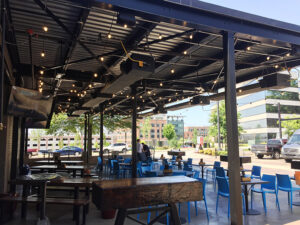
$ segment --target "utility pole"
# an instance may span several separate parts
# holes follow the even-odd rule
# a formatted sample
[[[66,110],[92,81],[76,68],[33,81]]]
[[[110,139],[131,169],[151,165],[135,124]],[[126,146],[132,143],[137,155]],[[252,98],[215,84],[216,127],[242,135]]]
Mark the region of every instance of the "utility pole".
[[[278,109],[278,115],[279,129],[279,133],[280,139],[282,139],[282,135],[281,120],[281,114],[280,107],[280,103],[279,101],[277,105]]]
[[[218,150],[220,151],[221,150],[220,141],[220,122],[219,107],[219,101],[217,101],[217,119],[218,133]]]

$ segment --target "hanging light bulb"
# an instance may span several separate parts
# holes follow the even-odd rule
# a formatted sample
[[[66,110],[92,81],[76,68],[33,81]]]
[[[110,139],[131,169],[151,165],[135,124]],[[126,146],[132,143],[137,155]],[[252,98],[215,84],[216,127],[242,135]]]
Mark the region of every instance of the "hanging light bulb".
[[[107,37],[110,39],[112,38],[112,35],[109,33]]]
[[[190,34],[189,38],[192,39],[193,39],[193,34]]]
[[[75,87],[75,84],[72,84],[72,87]]]
[[[45,57],[45,52],[43,50],[41,53],[41,57]]]
[[[71,98],[68,98],[69,103],[71,100]]]
[[[97,78],[98,76],[98,74],[96,73],[94,73],[94,77]]]
[[[73,90],[71,88],[70,93],[73,93]]]
[[[42,93],[43,89],[41,88],[39,88],[39,92]]]
[[[169,98],[168,100],[170,103],[171,99],[171,98]]]
[[[87,93],[85,90],[84,92],[85,96]]]
[[[40,70],[40,74],[43,75],[44,73],[44,71],[42,70]]]
[[[128,27],[127,24],[124,24],[124,28],[127,28]]]
[[[159,39],[161,40],[162,39],[162,35],[160,33],[159,35]]]
[[[150,95],[151,93],[151,91],[149,91],[146,93]]]
[[[89,84],[88,87],[91,88],[94,86],[91,84]]]
[[[289,53],[287,53],[286,56],[288,57],[292,54]]]
[[[171,69],[171,73],[174,74],[175,72],[175,70],[173,69]]]
[[[267,56],[266,60],[267,59],[268,62],[270,60],[270,56]]]
[[[249,51],[250,49],[251,51],[251,47],[249,45],[246,49]]]
[[[77,90],[73,90],[74,93],[77,93]]]
[[[239,89],[238,92],[241,93],[242,91],[242,89]]]
[[[163,83],[161,81],[160,84],[161,88],[163,85]]]
[[[100,61],[103,62],[104,61],[104,57],[100,57]]]
[[[187,53],[187,51],[184,51],[183,54],[186,55]]]
[[[140,98],[142,99],[143,97],[141,94]]]
[[[48,32],[48,27],[47,26],[43,26],[43,30],[46,32]]]
[[[277,69],[279,68],[279,65],[277,65],[273,66]]]

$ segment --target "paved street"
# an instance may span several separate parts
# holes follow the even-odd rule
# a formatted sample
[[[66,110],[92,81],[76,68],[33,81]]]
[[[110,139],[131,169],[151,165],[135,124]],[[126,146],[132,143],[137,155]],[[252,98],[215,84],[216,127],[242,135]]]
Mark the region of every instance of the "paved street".
[[[253,155],[250,151],[246,151],[239,154],[242,156],[251,156],[252,160],[252,163],[250,163],[244,164],[244,168],[249,169],[251,169],[253,165],[261,166],[262,168],[262,175],[263,173],[270,174],[274,174],[278,173],[283,174],[288,174],[291,176],[293,176],[296,170],[292,169],[290,163],[286,163],[284,159],[279,159],[277,160],[270,157],[265,157],[261,159],[256,158],[254,154]],[[198,163],[200,160],[200,158],[203,158],[203,161],[209,164],[212,164],[215,160],[219,161],[219,156],[213,156],[202,154],[196,153],[194,149],[190,149],[186,150],[181,150],[186,152],[186,155],[182,159],[193,158],[193,163]],[[167,155],[167,151],[156,151],[155,154],[155,158],[159,158],[162,153],[166,157],[170,157],[168,156]],[[227,162],[222,162],[222,166],[227,169]]]

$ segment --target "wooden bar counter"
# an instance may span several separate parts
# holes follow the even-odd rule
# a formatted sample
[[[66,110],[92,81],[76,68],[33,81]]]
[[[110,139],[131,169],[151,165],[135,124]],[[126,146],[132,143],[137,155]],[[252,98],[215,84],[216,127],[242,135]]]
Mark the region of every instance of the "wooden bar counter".
[[[154,222],[168,211],[171,213],[171,219],[174,223],[172,224],[180,224],[180,221],[175,203],[180,202],[195,201],[199,201],[203,199],[202,190],[202,183],[195,179],[183,176],[167,176],[165,177],[135,178],[127,179],[97,181],[93,182],[93,190],[92,199],[94,203],[100,210],[119,209],[115,224],[123,224],[126,216],[131,218],[127,215],[139,213],[139,210],[129,210],[127,209],[158,205],[169,205],[164,207],[165,211],[152,221]],[[144,212],[148,209],[140,209]],[[149,211],[153,211],[153,209],[149,209]]]

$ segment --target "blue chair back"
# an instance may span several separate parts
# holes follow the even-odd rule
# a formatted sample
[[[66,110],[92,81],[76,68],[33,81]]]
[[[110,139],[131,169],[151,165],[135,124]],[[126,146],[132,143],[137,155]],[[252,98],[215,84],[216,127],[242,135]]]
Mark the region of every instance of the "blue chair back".
[[[124,161],[124,163],[131,163],[132,159],[130,158],[125,158]]]
[[[270,183],[262,184],[261,183],[261,188],[264,189],[275,190],[276,177],[275,175],[271,175],[263,174],[262,179],[260,180],[267,181]]]
[[[205,197],[206,183],[206,179],[200,178],[195,178],[198,180],[201,182],[202,182],[203,190],[203,197]]]
[[[123,156],[117,156],[117,160],[122,160],[123,158]]]
[[[229,193],[229,187],[228,180],[226,178],[222,177],[216,177],[218,185],[218,192],[223,194],[228,195]]]
[[[219,161],[215,161],[214,164],[214,169],[216,169],[216,168],[221,166],[221,162]]]
[[[164,170],[164,165],[160,165],[160,170]]]
[[[192,169],[191,165],[188,164],[188,162],[184,162],[184,166],[183,170],[190,171],[192,171]]]
[[[155,171],[146,171],[145,176],[148,177],[157,177],[158,175],[159,174]]]
[[[253,166],[252,169],[251,175],[256,176],[262,177],[261,176],[261,167],[259,166]]]
[[[102,163],[102,160],[100,156],[98,156],[97,159],[97,164],[99,167]]]
[[[140,168],[137,168],[138,177],[143,177],[144,175],[143,176],[142,172]]]
[[[291,180],[290,179],[289,175],[276,174],[277,180],[277,186],[283,188],[289,189],[292,188]]]
[[[151,166],[142,166],[141,169],[143,174],[147,173],[146,172],[151,170],[152,169]]]
[[[194,172],[193,178],[197,179],[198,177],[199,179],[200,170],[199,172],[198,170]]]
[[[174,154],[172,157],[172,160],[176,160],[176,156]]]
[[[224,177],[225,178],[226,177],[224,168],[222,167],[216,167],[216,176],[219,177]]]
[[[188,162],[187,160],[188,165],[192,165],[192,161],[193,159],[192,158],[188,158]]]
[[[184,171],[174,171],[173,173],[172,171],[172,176],[186,176],[186,172]]]

